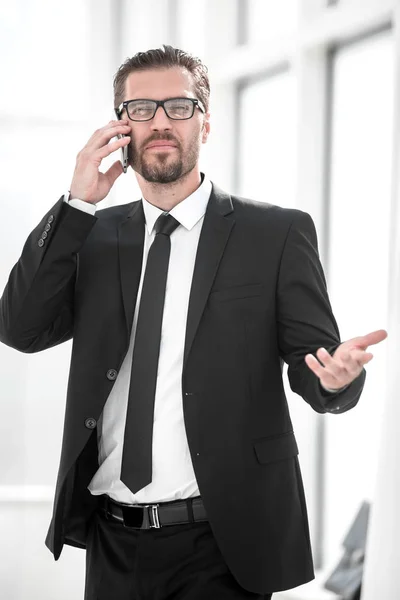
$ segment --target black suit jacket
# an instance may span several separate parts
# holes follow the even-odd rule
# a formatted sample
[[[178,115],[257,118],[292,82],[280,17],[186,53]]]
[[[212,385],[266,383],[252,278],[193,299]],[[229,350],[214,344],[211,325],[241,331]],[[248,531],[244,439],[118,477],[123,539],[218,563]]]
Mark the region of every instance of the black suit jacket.
[[[189,304],[182,381],[182,396],[185,426],[195,474],[214,535],[227,564],[241,586],[258,594],[291,588],[311,580],[314,576],[304,493],[298,459],[298,450],[282,381],[283,360],[287,363],[290,387],[318,412],[343,413],[357,404],[363,387],[366,370],[342,393],[330,394],[323,391],[317,378],[306,365],[303,357],[323,346],[332,353],[341,342],[338,329],[329,301],[324,274],[318,255],[316,231],[311,217],[305,212],[231,196],[213,185],[198,245]],[[100,210],[93,216],[67,205],[61,198],[28,237],[20,258],[12,270],[1,300],[0,341],[22,352],[39,352],[73,338],[62,448],[52,519],[45,543],[58,560],[64,543],[84,548],[88,521],[99,500],[86,489],[98,466],[96,426],[128,348],[141,269],[144,235],[144,215],[141,201]]]

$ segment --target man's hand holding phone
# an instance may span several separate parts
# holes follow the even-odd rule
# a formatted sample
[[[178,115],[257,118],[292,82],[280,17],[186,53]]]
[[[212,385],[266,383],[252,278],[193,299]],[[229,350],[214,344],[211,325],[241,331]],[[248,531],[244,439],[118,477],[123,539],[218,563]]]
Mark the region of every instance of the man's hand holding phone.
[[[70,190],[70,199],[79,199],[95,205],[106,197],[117,179],[124,171],[120,160],[116,161],[105,173],[100,173],[99,168],[102,160],[114,152],[128,145],[131,139],[130,135],[131,128],[128,124],[128,120],[121,120],[117,121],[110,121],[106,126],[95,131],[84,148],[78,153],[74,172]],[[124,136],[110,143],[109,143],[112,138],[119,135]]]

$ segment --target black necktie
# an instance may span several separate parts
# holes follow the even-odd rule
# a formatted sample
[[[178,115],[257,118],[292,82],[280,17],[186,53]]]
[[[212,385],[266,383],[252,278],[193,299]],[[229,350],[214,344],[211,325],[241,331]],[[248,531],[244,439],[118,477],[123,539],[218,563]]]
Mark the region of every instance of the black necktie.
[[[170,235],[180,224],[174,217],[165,212],[160,215],[155,224],[155,238],[149,250],[142,289],[135,337],[124,439],[121,474],[121,480],[134,494],[152,482],[152,446],[155,396],[164,301],[170,251]]]

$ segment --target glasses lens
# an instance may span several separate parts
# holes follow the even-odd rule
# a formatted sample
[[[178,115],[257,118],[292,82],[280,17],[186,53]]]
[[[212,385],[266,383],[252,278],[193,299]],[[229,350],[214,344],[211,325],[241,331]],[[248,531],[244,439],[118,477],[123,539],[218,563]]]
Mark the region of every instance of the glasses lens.
[[[140,121],[141,120],[148,120],[153,118],[156,106],[156,103],[150,100],[137,100],[131,101],[128,105],[128,112],[131,119]]]
[[[178,99],[173,99],[166,101],[164,105],[167,113],[170,118],[175,119],[187,119],[192,117],[194,112],[194,103],[190,99],[186,98],[180,98]]]

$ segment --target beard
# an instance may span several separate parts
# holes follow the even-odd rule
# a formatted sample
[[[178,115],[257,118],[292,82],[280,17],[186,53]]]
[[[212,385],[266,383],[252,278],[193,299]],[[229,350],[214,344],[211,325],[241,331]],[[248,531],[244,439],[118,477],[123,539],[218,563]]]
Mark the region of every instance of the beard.
[[[179,155],[175,160],[167,153],[160,152],[150,160],[142,157],[141,164],[141,171],[139,171],[143,178],[148,182],[165,184],[175,182],[182,176],[184,169],[182,154],[179,150]]]
[[[152,183],[167,184],[175,182],[188,173],[193,169],[198,161],[200,152],[200,143],[198,136],[194,135],[188,145],[188,150],[184,152],[181,145],[171,136],[167,134],[163,136],[154,136],[146,141],[142,146],[143,148],[152,141],[161,140],[173,141],[177,146],[173,156],[171,152],[157,152],[151,156],[145,157],[145,150],[139,151],[133,137],[129,145],[128,154],[130,166],[148,182]]]

